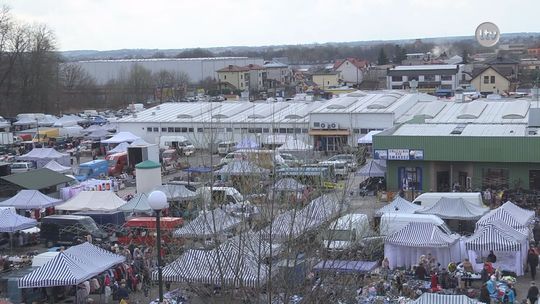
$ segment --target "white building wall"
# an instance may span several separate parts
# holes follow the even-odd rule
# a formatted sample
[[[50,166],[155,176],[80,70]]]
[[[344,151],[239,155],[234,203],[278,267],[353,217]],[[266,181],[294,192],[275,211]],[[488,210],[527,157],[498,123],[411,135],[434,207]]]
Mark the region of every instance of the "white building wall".
[[[347,65],[348,61],[346,61],[336,70],[339,71],[341,75],[341,79],[350,84],[362,83],[363,79],[363,72],[354,65],[350,63],[348,64]]]
[[[76,64],[80,66],[92,76],[100,86],[113,79],[118,78],[123,72],[127,75],[132,67],[137,64],[140,65],[154,73],[162,70],[166,70],[173,73],[182,72],[186,73],[189,77],[191,82],[198,82],[208,77],[216,79],[217,75],[216,70],[223,68],[229,65],[245,66],[249,64],[254,64],[261,65],[264,63],[262,59],[242,57],[226,57],[222,58],[206,58],[184,59],[154,59],[132,60],[107,60],[85,61],[76,62],[67,64]]]

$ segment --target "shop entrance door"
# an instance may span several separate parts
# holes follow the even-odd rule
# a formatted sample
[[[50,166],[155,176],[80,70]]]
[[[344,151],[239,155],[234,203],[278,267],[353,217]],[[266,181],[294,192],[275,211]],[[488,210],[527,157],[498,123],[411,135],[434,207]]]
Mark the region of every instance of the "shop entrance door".
[[[438,171],[436,175],[437,192],[449,192],[450,190],[450,176],[449,171]]]

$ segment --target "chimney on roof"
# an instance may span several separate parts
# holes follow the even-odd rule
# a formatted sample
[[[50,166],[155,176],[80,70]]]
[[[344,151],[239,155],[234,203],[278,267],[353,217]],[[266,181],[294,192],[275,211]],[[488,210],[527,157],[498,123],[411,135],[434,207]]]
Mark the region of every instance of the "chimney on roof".
[[[233,68],[233,65],[228,65],[228,68],[231,69]]]

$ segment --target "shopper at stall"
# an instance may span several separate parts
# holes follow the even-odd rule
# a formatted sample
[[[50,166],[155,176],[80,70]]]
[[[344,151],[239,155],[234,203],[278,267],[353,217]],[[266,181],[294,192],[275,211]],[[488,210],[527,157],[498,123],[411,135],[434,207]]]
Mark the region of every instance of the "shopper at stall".
[[[496,255],[494,254],[493,250],[490,250],[490,252],[488,256],[487,257],[486,261],[492,263],[496,263],[497,259]]]
[[[487,281],[486,286],[487,284],[487,289],[489,293],[490,296],[493,297],[497,295],[496,282],[496,278],[493,274],[490,278],[491,279]]]
[[[539,258],[537,254],[535,252],[533,248],[530,248],[528,252],[527,259],[527,264],[528,264],[531,275],[532,280],[535,280],[536,274],[536,269],[539,263]]]
[[[418,266],[417,264],[415,271],[415,275],[416,279],[421,280],[425,280],[427,273],[427,271],[423,264],[419,264]]]
[[[527,297],[531,304],[535,304],[538,299],[539,291],[539,290],[534,281],[533,282],[532,280],[531,285],[528,290]]]
[[[491,301],[489,291],[487,287],[487,283],[483,283],[483,284],[480,290],[480,295],[478,300],[483,303],[487,304],[491,303]]]

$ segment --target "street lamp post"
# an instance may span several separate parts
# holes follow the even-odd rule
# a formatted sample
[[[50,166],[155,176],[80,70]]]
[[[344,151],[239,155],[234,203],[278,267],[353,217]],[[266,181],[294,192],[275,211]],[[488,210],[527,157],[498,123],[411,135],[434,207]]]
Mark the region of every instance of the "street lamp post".
[[[156,217],[156,229],[157,235],[156,239],[157,247],[157,252],[158,274],[159,296],[159,303],[163,303],[163,293],[162,270],[161,245],[160,217],[162,210],[168,207],[167,197],[164,192],[160,191],[154,191],[149,194],[148,198],[148,202],[151,208],[155,211]]]

